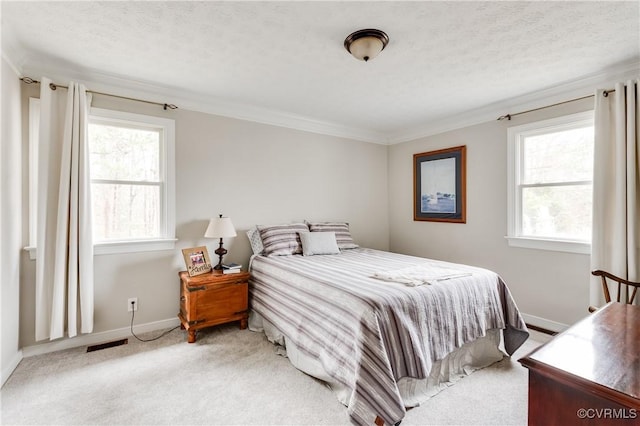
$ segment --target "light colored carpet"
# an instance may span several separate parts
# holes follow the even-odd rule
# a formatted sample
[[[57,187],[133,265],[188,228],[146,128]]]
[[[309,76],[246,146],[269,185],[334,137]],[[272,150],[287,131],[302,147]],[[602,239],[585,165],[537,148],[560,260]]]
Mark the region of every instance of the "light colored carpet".
[[[296,370],[287,359],[276,354],[274,348],[262,334],[238,329],[237,324],[230,324],[200,331],[196,344],[187,344],[184,331],[176,330],[156,342],[143,343],[129,337],[129,344],[89,353],[82,347],[24,359],[0,392],[1,424],[194,424],[291,425],[350,424],[346,409],[322,383]],[[458,424],[525,425],[527,418],[527,371],[516,361],[541,343],[530,339],[514,355],[462,379],[419,407],[409,410],[401,425]],[[147,333],[144,337],[152,337],[154,333]]]

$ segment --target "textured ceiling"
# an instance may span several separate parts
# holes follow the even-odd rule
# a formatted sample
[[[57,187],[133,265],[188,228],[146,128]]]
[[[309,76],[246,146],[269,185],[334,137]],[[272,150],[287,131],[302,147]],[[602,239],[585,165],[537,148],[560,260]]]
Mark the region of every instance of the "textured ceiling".
[[[20,71],[39,72],[70,70],[69,75],[89,75],[96,79],[142,83],[167,91],[238,108],[276,112],[389,136],[438,120],[595,74],[615,65],[640,60],[640,2],[479,2],[98,2],[1,2],[3,52]],[[375,27],[388,33],[391,42],[379,56],[367,64],[354,59],[343,49],[343,40],[352,30]]]

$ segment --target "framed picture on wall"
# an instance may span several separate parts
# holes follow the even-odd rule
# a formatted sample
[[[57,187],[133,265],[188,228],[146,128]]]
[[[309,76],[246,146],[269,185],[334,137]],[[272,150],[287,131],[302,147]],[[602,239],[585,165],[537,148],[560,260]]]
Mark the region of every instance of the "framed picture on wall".
[[[188,248],[182,250],[183,255],[189,276],[195,276],[210,272],[212,269],[210,258],[206,246],[199,246],[201,247]]]
[[[466,223],[466,145],[451,148],[414,154],[413,158],[414,176],[414,221],[432,221]]]

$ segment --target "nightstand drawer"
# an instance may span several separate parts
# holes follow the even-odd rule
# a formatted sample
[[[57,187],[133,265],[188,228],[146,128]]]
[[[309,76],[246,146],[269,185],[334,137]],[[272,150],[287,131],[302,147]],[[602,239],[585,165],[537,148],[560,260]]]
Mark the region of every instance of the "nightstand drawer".
[[[212,286],[194,291],[187,290],[187,300],[189,300],[189,311],[186,316],[189,322],[194,321],[205,322],[216,321],[223,318],[228,318],[238,314],[246,312],[248,307],[248,285],[245,281],[238,284],[228,284]]]

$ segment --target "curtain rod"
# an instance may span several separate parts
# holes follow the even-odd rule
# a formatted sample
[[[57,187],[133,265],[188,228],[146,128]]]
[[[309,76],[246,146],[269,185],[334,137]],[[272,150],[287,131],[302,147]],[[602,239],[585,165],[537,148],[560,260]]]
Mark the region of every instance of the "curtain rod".
[[[94,94],[112,97],[129,100],[162,106],[164,110],[170,109],[173,110],[179,108],[173,104],[162,103],[139,99],[106,93],[88,90],[87,89],[87,93],[92,93]],[[20,80],[27,84],[40,84],[40,81],[35,80],[29,77],[20,77]],[[68,89],[68,86],[51,83],[50,82],[49,87],[54,91],[58,88]]]
[[[508,114],[498,117],[497,120],[500,121],[507,119],[507,120],[511,120],[511,118],[515,116],[532,112],[552,107],[581,100],[591,98],[595,96],[594,94],[576,98],[544,106],[537,108],[519,112],[511,114]],[[615,92],[615,88],[610,90],[606,90],[602,93],[604,97],[608,97],[609,93]]]

